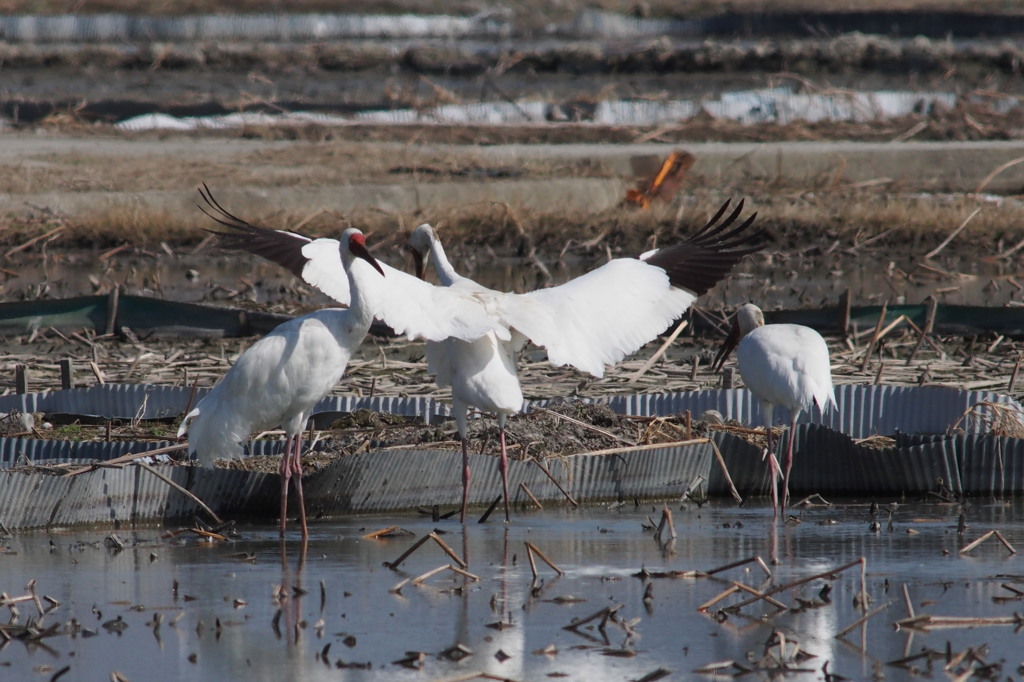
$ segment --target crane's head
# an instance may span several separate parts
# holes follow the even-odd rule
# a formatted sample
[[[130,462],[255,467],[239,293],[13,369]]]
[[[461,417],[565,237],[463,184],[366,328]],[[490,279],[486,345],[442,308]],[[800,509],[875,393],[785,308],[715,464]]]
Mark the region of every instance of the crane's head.
[[[724,363],[743,337],[754,329],[764,325],[764,319],[762,311],[755,305],[748,303],[740,307],[737,311],[729,334],[717,353],[712,365],[712,371],[717,372],[721,370]]]
[[[359,230],[355,228],[348,228],[342,235],[341,239],[339,240],[342,259],[346,266],[352,262],[356,257],[366,261],[383,276],[385,273],[377,261],[368,250],[363,233]]]
[[[437,239],[434,229],[429,223],[423,223],[414,229],[410,235],[408,246],[413,256],[415,266],[416,276],[421,279],[425,279],[426,265],[426,261],[433,244]]]

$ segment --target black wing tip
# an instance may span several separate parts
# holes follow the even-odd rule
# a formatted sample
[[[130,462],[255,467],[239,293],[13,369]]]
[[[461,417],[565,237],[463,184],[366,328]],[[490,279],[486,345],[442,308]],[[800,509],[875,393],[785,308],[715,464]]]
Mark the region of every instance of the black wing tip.
[[[665,248],[648,258],[647,262],[665,270],[673,286],[687,289],[698,295],[703,295],[719,282],[727,277],[737,264],[747,256],[757,253],[767,245],[766,230],[759,225],[755,226],[756,212],[737,224],[745,205],[745,198],[733,205],[733,200],[727,199],[701,229],[691,236],[676,244]]]

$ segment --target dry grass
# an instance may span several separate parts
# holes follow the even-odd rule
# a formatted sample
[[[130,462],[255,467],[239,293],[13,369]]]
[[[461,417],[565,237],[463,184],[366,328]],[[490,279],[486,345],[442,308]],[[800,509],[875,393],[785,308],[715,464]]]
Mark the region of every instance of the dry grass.
[[[867,254],[894,248],[922,255],[940,244],[976,207],[981,210],[947,250],[965,258],[990,258],[1020,241],[1019,226],[1024,223],[1024,203],[981,199],[966,195],[925,195],[867,188],[854,191],[842,185],[822,186],[784,186],[771,182],[716,187],[713,191],[690,190],[686,196],[683,221],[676,221],[676,206],[644,212],[619,207],[601,211],[513,209],[505,204],[483,202],[424,212],[391,213],[369,208],[342,215],[332,211],[281,212],[263,215],[235,207],[243,217],[266,226],[288,228],[300,225],[303,232],[317,236],[334,236],[346,220],[375,236],[375,243],[401,243],[408,228],[426,220],[438,226],[451,244],[484,246],[512,251],[523,257],[533,248],[543,251],[603,258],[609,253],[634,253],[672,241],[693,231],[726,197],[744,197],[770,235],[775,249],[799,256],[836,252]],[[141,249],[161,243],[190,246],[207,236],[196,227],[210,227],[198,212],[182,214],[125,201],[113,207],[63,217],[41,207],[26,214],[0,216],[0,251],[17,260],[17,255],[36,253],[42,248],[112,247],[128,242]],[[177,187],[192,185],[197,178],[225,176],[197,169]],[[238,187],[239,178],[217,180],[220,187]],[[691,187],[710,186],[705,180],[695,176]],[[46,234],[46,238],[14,253],[10,252]]]
[[[177,191],[203,180],[234,187],[321,187],[372,182],[394,183],[409,180],[419,184],[438,183],[496,176],[522,179],[552,177],[611,177],[611,170],[588,160],[569,162],[520,159],[512,166],[485,164],[471,146],[457,150],[438,152],[415,145],[366,143],[337,140],[310,141],[302,139],[246,153],[231,153],[229,136],[214,138],[225,150],[224,158],[194,157],[175,153],[171,144],[163,154],[147,158],[134,157],[112,161],[111,155],[61,154],[40,154],[29,160],[13,159],[6,163],[0,162],[0,193],[27,194],[48,192]],[[120,139],[159,140],[162,135],[112,136]],[[276,140],[283,131],[267,131],[263,139]],[[242,130],[236,135],[252,137],[251,132]],[[205,139],[202,134],[190,139]]]
[[[955,424],[950,427],[951,432],[963,432],[962,424],[980,424],[985,432],[995,436],[1014,438],[1024,438],[1024,416],[1019,409],[1001,403],[987,402],[982,402],[972,406]]]

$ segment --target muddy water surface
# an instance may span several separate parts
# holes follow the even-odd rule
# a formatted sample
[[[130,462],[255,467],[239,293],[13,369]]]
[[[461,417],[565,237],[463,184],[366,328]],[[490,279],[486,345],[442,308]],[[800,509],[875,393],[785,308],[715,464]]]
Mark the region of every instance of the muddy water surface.
[[[1020,608],[1007,586],[1024,587],[1019,561],[994,539],[961,556],[958,549],[994,527],[1012,543],[1024,545],[1024,514],[1020,505],[977,504],[965,514],[969,526],[962,537],[956,534],[957,507],[917,504],[900,505],[888,530],[888,512],[880,512],[881,529],[873,533],[868,507],[855,505],[807,510],[785,525],[773,526],[769,509],[718,504],[702,507],[672,505],[677,538],[671,543],[643,527],[660,518],[661,506],[625,506],[518,514],[511,524],[439,522],[420,516],[360,517],[314,523],[304,559],[294,530],[282,550],[274,527],[241,527],[236,539],[206,544],[187,534],[168,541],[159,529],[117,533],[129,546],[121,552],[104,546],[105,532],[68,531],[5,537],[0,554],[0,590],[13,597],[26,594],[25,584],[34,579],[36,592],[61,602],[38,623],[60,628],[35,644],[15,640],[0,645],[0,670],[4,679],[45,679],[66,668],[62,681],[106,679],[115,670],[130,680],[242,679],[263,680],[468,679],[480,671],[508,679],[633,680],[663,669],[670,679],[692,679],[696,668],[728,660],[749,667],[770,666],[766,654],[787,658],[791,679],[821,680],[823,667],[854,679],[869,679],[877,670],[896,680],[907,672],[888,663],[928,649],[989,647],[980,657],[1011,675],[1019,662],[1019,638],[1010,624],[915,633],[892,624],[908,616],[901,589],[905,584],[917,615],[1009,617]],[[854,605],[860,589],[860,566],[775,594],[785,612],[760,601],[730,613],[718,610],[749,595],[730,595],[703,614],[698,607],[729,588],[733,580],[761,591],[836,568],[865,556],[871,606],[890,605],[841,639],[834,637],[863,614]],[[453,562],[436,542],[428,541],[393,571],[385,566],[434,529],[480,580],[445,571],[395,590],[399,583]],[[773,527],[778,560],[771,579],[754,563],[724,571],[711,578],[667,577],[656,572],[707,570],[756,555],[771,562]],[[565,573],[560,577],[538,558],[539,581],[533,580],[525,543],[531,542]],[[366,540],[365,533],[397,524],[411,534]],[[31,601],[18,603],[15,623],[26,624],[39,612]],[[615,614],[572,629],[565,627],[610,607]],[[773,630],[785,635],[787,655],[771,643]],[[795,641],[812,658],[791,658]],[[635,577],[643,568],[658,577]]]

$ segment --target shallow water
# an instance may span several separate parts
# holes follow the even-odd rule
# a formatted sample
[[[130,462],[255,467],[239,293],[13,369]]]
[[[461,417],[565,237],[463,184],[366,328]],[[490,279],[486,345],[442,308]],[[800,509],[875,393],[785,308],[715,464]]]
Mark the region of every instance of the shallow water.
[[[313,523],[304,562],[297,531],[291,529],[283,553],[274,527],[242,527],[234,541],[217,543],[161,539],[160,529],[118,533],[131,546],[117,553],[103,546],[107,532],[79,531],[17,535],[2,540],[0,590],[15,598],[35,579],[35,591],[61,603],[42,619],[42,627],[75,620],[96,635],[58,633],[29,646],[17,640],[0,645],[0,678],[45,679],[68,666],[61,681],[106,679],[115,670],[131,680],[239,679],[265,680],[466,679],[478,671],[513,679],[628,680],[665,668],[673,679],[690,678],[695,668],[727,659],[755,666],[774,628],[816,657],[793,665],[808,672],[791,674],[788,679],[821,679],[821,668],[856,679],[871,677],[877,664],[894,680],[905,672],[884,663],[927,648],[958,650],[988,644],[987,661],[1007,659],[1005,675],[1017,667],[1019,642],[1011,625],[912,634],[893,630],[893,621],[907,617],[900,588],[906,583],[918,614],[1008,616],[1021,607],[1015,602],[995,603],[992,597],[1013,595],[1000,584],[1015,582],[1019,561],[993,539],[962,556],[959,547],[995,527],[1013,544],[1024,543],[1024,506],[976,505],[966,513],[970,526],[962,539],[955,534],[957,507],[919,504],[900,506],[890,532],[883,511],[880,532],[870,532],[867,506],[817,508],[799,514],[800,522],[774,526],[769,509],[717,503],[704,507],[672,505],[678,538],[667,546],[641,527],[662,514],[651,505],[518,514],[511,524],[436,522],[422,516],[357,517]],[[799,612],[780,612],[760,602],[715,619],[713,610],[741,599],[733,594],[704,615],[696,609],[737,580],[760,590],[837,567],[865,556],[871,606],[891,605],[840,641],[834,635],[860,616],[853,603],[859,589],[859,566],[834,578],[829,601]],[[651,603],[643,603],[646,582],[636,572],[707,570],[755,555],[770,560],[772,527],[777,528],[778,565],[770,582],[755,563],[708,578],[651,578]],[[383,566],[435,528],[480,581],[446,571],[393,592],[399,582],[451,562],[439,545],[429,540],[394,571]],[[615,604],[623,604],[616,614],[635,634],[610,621],[602,633],[596,620],[574,632],[563,627]],[[775,596],[790,608],[817,597],[826,580],[818,579]],[[566,573],[560,578],[538,558],[539,581],[535,587],[524,547],[529,540]],[[413,534],[373,540],[363,534],[397,524]],[[409,652],[424,652],[420,671],[397,663]],[[458,662],[442,655],[459,643],[473,652]],[[31,601],[17,604],[22,624],[39,612]],[[101,625],[119,617],[128,626],[119,635]],[[286,586],[287,600],[274,600],[278,585]]]

